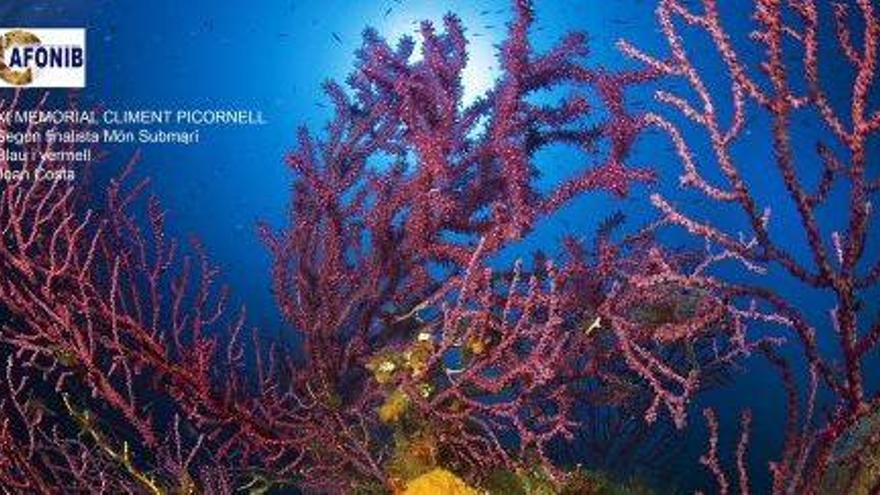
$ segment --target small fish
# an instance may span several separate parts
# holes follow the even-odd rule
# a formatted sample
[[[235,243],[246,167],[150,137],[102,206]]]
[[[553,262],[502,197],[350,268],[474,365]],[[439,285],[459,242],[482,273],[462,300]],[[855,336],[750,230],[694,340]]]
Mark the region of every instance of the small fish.
[[[601,322],[601,318],[602,317],[598,316],[592,322],[590,325],[585,328],[585,335],[588,336],[596,330],[602,328]]]
[[[386,19],[389,16],[393,9],[390,7],[385,11],[384,16]]]
[[[342,44],[342,40],[338,34],[334,32],[332,34],[333,39],[339,44]]]

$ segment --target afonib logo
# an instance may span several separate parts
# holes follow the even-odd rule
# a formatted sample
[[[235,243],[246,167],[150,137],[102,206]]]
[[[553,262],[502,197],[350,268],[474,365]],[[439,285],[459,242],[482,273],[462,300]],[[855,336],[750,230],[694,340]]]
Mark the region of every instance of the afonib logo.
[[[0,28],[0,87],[32,87],[81,88],[85,87],[86,55],[85,29],[41,29],[19,28]]]

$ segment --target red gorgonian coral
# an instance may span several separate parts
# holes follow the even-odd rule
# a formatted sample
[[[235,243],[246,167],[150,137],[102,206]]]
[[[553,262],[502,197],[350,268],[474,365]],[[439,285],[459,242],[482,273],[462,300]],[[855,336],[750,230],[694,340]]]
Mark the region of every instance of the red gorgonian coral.
[[[326,138],[319,141],[302,129],[298,147],[287,159],[295,174],[289,228],[277,234],[262,230],[274,259],[274,292],[286,321],[303,335],[304,369],[297,375],[299,395],[306,391],[313,399],[311,424],[322,427],[308,484],[349,483],[351,478],[384,479],[383,463],[387,448],[374,410],[386,399],[381,386],[363,368],[377,356],[403,350],[428,328],[442,327],[427,340],[437,346],[419,365],[431,369],[449,367],[447,351],[493,334],[498,351],[487,350],[473,367],[420,399],[408,379],[394,397],[398,405],[410,400],[435,422],[452,428],[446,438],[456,455],[478,465],[509,464],[497,428],[528,444],[566,433],[566,414],[540,434],[522,422],[523,403],[480,401],[479,396],[507,393],[525,396],[553,381],[550,350],[565,343],[560,317],[546,314],[544,323],[531,321],[530,312],[546,305],[535,286],[521,302],[519,279],[511,282],[509,301],[524,320],[517,323],[513,314],[496,314],[475,329],[461,320],[472,310],[488,319],[498,305],[482,274],[483,258],[525,235],[537,221],[580,193],[599,189],[625,195],[633,183],[651,180],[653,173],[626,165],[630,148],[643,125],[641,116],[629,113],[622,100],[626,87],[650,78],[654,70],[615,73],[584,66],[585,36],[570,34],[546,54],[534,54],[526,35],[533,18],[531,3],[520,0],[507,38],[501,48],[501,77],[488,93],[470,105],[462,104],[462,74],[467,58],[465,32],[456,16],[446,16],[444,34],[425,22],[421,28],[422,58],[413,61],[414,42],[406,37],[394,49],[370,30],[358,55],[358,70],[348,78],[348,90],[332,82],[326,87],[337,108]],[[536,152],[559,142],[598,156],[571,178],[544,194],[535,187]],[[571,95],[554,105],[534,104],[529,96],[550,88],[569,88]],[[608,115],[601,123],[585,126],[582,118],[593,114],[598,103]],[[386,363],[372,362],[386,375],[402,365],[389,355]],[[444,294],[457,294],[458,302],[448,310],[438,312]],[[485,307],[464,309],[476,291]],[[548,389],[557,407],[564,407],[568,399]],[[589,102],[586,90],[594,90],[600,101]],[[441,322],[424,321],[443,313]],[[515,356],[514,344],[527,347]],[[475,324],[481,317],[467,316]]]
[[[624,53],[669,77],[682,79],[693,98],[663,89],[656,93],[656,99],[678,111],[682,120],[653,113],[645,119],[669,136],[684,168],[680,185],[741,213],[751,233],[743,235],[658,193],[651,197],[666,223],[678,226],[724,251],[723,257],[735,259],[758,275],[743,283],[722,283],[730,293],[769,313],[766,320],[792,330],[801,343],[808,367],[806,410],[799,416],[799,396],[791,367],[776,355],[770,360],[781,370],[788,394],[789,419],[783,452],[771,466],[774,493],[814,493],[821,490],[876,492],[880,479],[868,464],[834,455],[841,438],[880,406],[878,392],[868,392],[864,379],[872,372],[865,364],[880,340],[880,321],[859,304],[880,282],[880,261],[869,243],[876,231],[871,202],[880,188],[880,178],[871,176],[869,147],[880,133],[880,110],[874,109],[880,40],[880,13],[875,1],[859,0],[852,5],[804,0],[792,1],[758,0],[754,3],[752,40],[764,48],[758,70],[751,70],[752,62],[723,21],[720,2],[703,0],[698,10],[679,0],[660,0],[657,10],[658,21],[670,48],[667,58],[653,57],[627,43],[620,43]],[[791,237],[772,233],[770,207],[763,207],[748,165],[735,149],[740,142],[763,143],[772,148],[771,156],[763,159],[782,182],[801,226],[809,256]],[[784,298],[760,278],[766,268],[780,268],[802,285],[828,292],[835,303],[826,320],[816,327],[797,301]],[[727,84],[719,84],[699,63],[693,45],[695,37],[684,37],[682,25],[706,35],[727,72]],[[838,53],[849,68],[832,72],[819,36],[827,27],[835,30]],[[828,132],[815,138],[816,147],[806,149],[798,144],[799,117],[814,119]],[[718,426],[713,414],[707,411],[713,438],[706,460],[724,493],[730,486],[717,462],[716,447]],[[817,388],[830,395],[831,417],[813,426]],[[764,115],[770,122],[768,133],[751,133],[750,113]],[[698,153],[694,128],[708,136],[708,151]],[[737,463],[741,491],[749,490],[744,460]],[[822,208],[831,205],[846,218],[829,220]],[[820,349],[819,341],[835,342],[839,355]],[[829,472],[852,470],[830,485]],[[868,436],[864,448],[877,450],[877,439]],[[743,427],[762,419],[744,416]]]
[[[752,76],[711,0],[697,13],[678,0],[660,0],[657,14],[671,54],[662,60],[623,43],[623,52],[647,65],[643,70],[616,72],[588,65],[585,35],[571,33],[545,53],[535,53],[528,38],[534,15],[530,1],[519,0],[500,53],[501,75],[491,90],[470,105],[463,102],[462,75],[468,56],[465,31],[456,16],[446,16],[442,32],[426,21],[420,28],[421,55],[409,37],[392,46],[369,29],[354,71],[345,83],[325,85],[336,110],[324,136],[303,129],[287,161],[294,174],[288,224],[278,232],[263,224],[258,231],[272,255],[272,290],[289,331],[277,343],[255,330],[246,340],[244,311],[229,311],[229,297],[198,241],[189,250],[165,236],[165,212],[126,171],[95,198],[65,182],[4,182],[0,191],[0,354],[4,363],[0,389],[0,483],[11,492],[228,493],[292,484],[309,493],[404,493],[410,480],[438,469],[453,471],[468,483],[487,489],[516,480],[582,492],[596,480],[579,478],[560,461],[559,448],[603,428],[595,411],[613,411],[625,426],[589,438],[591,449],[647,438],[648,432],[685,429],[696,394],[719,383],[729,368],[752,354],[764,355],[782,378],[788,412],[783,453],[771,466],[774,493],[878,487],[869,461],[876,458],[878,397],[865,384],[867,358],[880,340],[880,322],[867,322],[857,300],[878,285],[880,266],[867,245],[878,179],[868,175],[868,143],[880,128],[880,112],[869,110],[880,22],[870,0],[857,1],[865,33],[853,37],[845,6],[832,7],[838,43],[854,71],[846,119],[822,86],[818,32],[823,8],[810,0],[757,1],[755,40],[766,47],[765,81]],[[738,237],[722,221],[704,220],[661,193],[651,196],[662,222],[617,242],[609,233],[622,219],[613,216],[598,232],[593,249],[568,237],[560,259],[495,267],[491,256],[523,239],[544,219],[579,195],[602,190],[621,197],[656,178],[653,170],[630,164],[636,139],[652,125],[670,137],[684,168],[680,184],[724,205],[738,206],[752,232]],[[764,211],[732,147],[749,136],[746,114],[755,107],[773,124],[764,139],[804,229],[812,261],[802,259],[771,233],[769,211]],[[722,124],[715,85],[706,82],[679,32],[682,23],[707,34],[729,74],[730,124]],[[804,285],[833,293],[835,306],[825,327],[814,326],[801,307],[762,282],[774,265]],[[810,108],[838,141],[817,146],[817,178],[809,188],[792,141],[793,114]],[[683,119],[635,112],[625,102],[628,89],[664,76],[684,78],[700,105],[663,87],[656,98],[681,112]],[[562,144],[581,161],[572,177],[544,190],[537,186],[540,150]],[[709,448],[701,460],[724,493],[731,490],[715,411],[706,408]],[[734,466],[743,493],[753,485],[747,467],[751,425],[763,419],[743,412]],[[769,325],[791,332],[805,350],[806,381],[778,350],[784,340],[754,330]],[[655,232],[672,224],[708,241],[705,252],[674,250],[660,244]],[[817,212],[842,184],[849,215],[844,229],[825,228]],[[801,47],[804,78],[796,92],[787,45]],[[709,153],[697,153],[685,123],[708,133]],[[839,361],[820,351],[819,335],[834,336],[843,356]],[[748,281],[729,281],[714,270],[732,260]],[[835,413],[818,421],[819,393],[829,396]],[[2,108],[45,106],[18,96]],[[2,171],[38,165],[0,161]],[[716,182],[703,161],[710,157],[720,171]],[[547,90],[569,95],[550,105]],[[65,164],[49,160],[39,166],[60,170]],[[290,347],[283,339],[297,335],[302,344]]]
[[[395,50],[369,31],[347,90],[330,82],[327,88],[337,107],[326,140],[316,141],[305,130],[288,161],[296,173],[290,228],[278,234],[260,230],[274,258],[274,289],[283,317],[303,335],[302,358],[255,335],[252,345],[243,345],[244,316],[226,311],[227,291],[212,289],[217,273],[196,243],[196,261],[164,233],[164,211],[150,198],[143,219],[135,215],[145,183],[129,187],[128,171],[108,186],[104,205],[65,182],[4,183],[0,216],[2,239],[3,354],[7,362],[4,384],[1,476],[7,486],[26,491],[84,490],[169,492],[199,490],[230,491],[242,483],[263,485],[296,478],[303,489],[321,492],[349,491],[365,484],[394,484],[386,468],[391,456],[386,392],[367,367],[379,353],[401,347],[426,331],[427,319],[443,315],[438,350],[425,356],[427,368],[449,367],[445,351],[464,338],[475,364],[461,382],[433,383],[436,404],[420,404],[432,422],[457,417],[448,427],[465,437],[449,443],[457,467],[475,464],[467,477],[479,477],[476,466],[487,463],[512,467],[516,454],[502,437],[516,434],[522,451],[536,447],[541,458],[546,441],[568,434],[570,398],[549,360],[566,351],[563,321],[556,314],[553,282],[535,277],[524,294],[518,275],[510,282],[505,313],[496,321],[495,285],[483,285],[483,258],[525,235],[536,221],[584,191],[601,190],[625,195],[633,183],[651,180],[653,173],[624,163],[643,122],[622,105],[624,89],[651,76],[653,70],[617,74],[584,66],[585,36],[573,33],[546,54],[534,54],[526,38],[533,14],[529,3],[521,0],[502,51],[503,76],[493,90],[467,108],[462,105],[461,73],[466,60],[466,41],[459,20],[448,15],[443,35],[422,24],[422,60],[412,61],[413,41],[404,39]],[[553,143],[565,143],[594,156],[575,177],[542,195],[534,185],[535,152]],[[529,95],[553,87],[569,87],[572,94],[554,106],[530,103]],[[598,124],[584,125],[581,118],[594,113],[586,89],[595,90],[608,116]],[[485,325],[459,329],[466,311],[481,315]],[[485,395],[516,395],[508,404],[491,404]],[[470,292],[479,293],[484,307],[468,309]],[[557,412],[545,418],[539,409],[549,400]],[[458,300],[454,310],[441,310],[447,295]],[[4,170],[36,165],[6,161]],[[63,169],[64,163],[44,161],[44,169]],[[6,109],[32,103],[16,98]],[[531,365],[510,366],[514,356]],[[484,353],[475,346],[500,346]],[[44,144],[25,144],[40,153]]]

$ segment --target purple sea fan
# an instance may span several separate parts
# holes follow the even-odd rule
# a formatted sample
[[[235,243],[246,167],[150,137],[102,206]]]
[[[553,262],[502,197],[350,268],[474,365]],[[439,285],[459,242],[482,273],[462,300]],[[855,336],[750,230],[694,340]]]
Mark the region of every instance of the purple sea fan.
[[[17,493],[128,492],[192,485],[205,467],[203,454],[211,447],[213,472],[219,475],[228,465],[218,446],[223,435],[244,425],[245,421],[230,426],[229,413],[237,408],[231,403],[248,395],[237,371],[242,350],[235,341],[244,323],[243,315],[228,310],[227,290],[215,286],[217,272],[195,242],[196,257],[181,254],[179,244],[164,235],[165,213],[156,199],[141,200],[147,182],[131,184],[130,175],[139,157],[133,157],[119,177],[106,187],[106,204],[88,203],[81,185],[62,181],[4,181],[0,190],[0,352],[4,365],[0,395],[0,485]],[[32,170],[40,154],[55,145],[39,142],[20,144],[29,158],[25,161],[1,160],[0,171]],[[0,102],[0,109],[48,109],[48,95],[34,102],[26,93],[16,93],[13,98]],[[64,170],[69,164],[57,159],[40,159],[39,166],[49,171]],[[158,458],[174,459],[176,469],[151,464]],[[44,132],[49,124],[27,124],[28,132]],[[3,133],[17,128],[14,122],[2,125]],[[77,123],[63,126],[63,130],[82,130]],[[170,426],[171,410],[178,419]]]
[[[305,422],[320,440],[322,452],[313,454],[316,467],[307,475],[317,483],[362,478],[382,481],[383,442],[373,433],[381,428],[375,411],[384,396],[364,368],[372,357],[413,341],[420,328],[420,313],[450,284],[459,284],[481,238],[481,256],[487,256],[526,234],[537,222],[578,194],[599,189],[625,195],[633,183],[652,180],[652,172],[626,165],[635,136],[644,124],[640,115],[630,114],[621,102],[626,87],[650,78],[656,70],[616,73],[586,67],[581,60],[586,53],[585,36],[572,33],[545,54],[535,54],[526,37],[533,15],[530,2],[518,1],[515,16],[501,50],[501,76],[491,90],[472,104],[464,105],[461,77],[467,58],[467,43],[461,22],[451,14],[444,19],[445,32],[439,33],[429,21],[421,24],[422,57],[414,61],[414,42],[406,37],[394,49],[370,29],[366,32],[355,72],[347,79],[347,87],[331,82],[325,86],[337,109],[324,138],[318,139],[305,129],[300,130],[298,146],[286,160],[295,172],[289,226],[277,234],[264,226],[260,231],[273,256],[273,290],[286,322],[303,336],[304,366],[296,373],[299,392],[318,399]],[[535,152],[556,142],[574,145],[585,153],[584,163],[575,175],[544,194],[535,187]],[[541,90],[568,87],[572,94],[556,104],[535,104],[530,97]],[[592,126],[582,122],[602,105],[608,118]],[[360,424],[356,440],[345,432],[351,424]],[[588,101],[586,88],[594,89],[598,101]],[[474,443],[490,441],[477,436]]]
[[[522,264],[518,263],[507,280],[498,278],[484,265],[482,244],[476,251],[461,280],[428,307],[441,308],[437,318],[422,325],[413,343],[402,349],[399,369],[385,376],[374,374],[378,381],[408,398],[408,424],[399,427],[423,429],[436,439],[446,464],[466,473],[487,473],[494,469],[514,470],[527,459],[546,467],[552,466],[545,449],[555,439],[571,439],[575,425],[572,414],[575,400],[571,386],[583,370],[572,361],[586,336],[574,330],[563,316],[561,287],[566,277],[550,264],[537,273],[526,277]],[[381,353],[371,363],[373,372],[381,371],[383,363],[395,363],[389,354]]]
[[[860,302],[875,297],[880,277],[880,260],[877,256],[875,200],[880,189],[880,179],[872,172],[870,148],[880,136],[880,109],[875,108],[880,59],[880,15],[876,1],[841,2],[756,0],[751,2],[754,25],[749,42],[739,41],[725,15],[721,1],[660,0],[656,11],[659,26],[669,48],[667,56],[655,57],[623,41],[620,46],[627,55],[686,85],[687,93],[659,90],[655,97],[675,114],[653,113],[645,119],[670,139],[682,167],[679,185],[736,215],[745,232],[684,204],[665,194],[651,196],[665,223],[677,226],[724,253],[723,258],[738,261],[744,281],[724,285],[737,304],[766,310],[763,320],[781,326],[799,341],[808,372],[804,380],[794,380],[790,367],[777,356],[770,361],[782,372],[788,398],[784,450],[771,465],[773,493],[815,493],[829,469],[835,445],[848,429],[880,407],[880,395],[871,383],[870,355],[876,354],[880,340],[880,319]],[[817,323],[802,299],[785,297],[766,272],[783,273],[800,295],[809,290],[825,294],[831,310]],[[703,38],[728,76],[720,80],[706,71],[695,44]],[[835,411],[829,420],[817,420],[813,416],[817,394]],[[787,207],[791,218],[781,236],[769,207],[772,200],[775,214]],[[760,193],[767,179],[779,180],[780,197],[769,200]],[[739,149],[769,147],[767,157],[743,159]],[[728,488],[712,452],[709,464],[723,490]],[[863,480],[865,492],[876,492],[880,479],[868,476]],[[755,117],[769,124],[765,130],[753,133]],[[750,161],[761,163],[759,178],[750,175]],[[741,488],[747,491],[747,476],[740,461]],[[698,153],[698,141],[707,137],[706,153]],[[799,411],[799,395],[807,396],[805,411]],[[804,132],[804,120],[820,133]],[[798,143],[808,135],[814,147]],[[796,391],[805,384],[806,394]]]

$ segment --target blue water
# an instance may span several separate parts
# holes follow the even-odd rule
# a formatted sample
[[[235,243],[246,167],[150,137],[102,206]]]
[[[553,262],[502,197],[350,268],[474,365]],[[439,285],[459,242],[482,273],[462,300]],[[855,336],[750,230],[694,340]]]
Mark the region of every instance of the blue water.
[[[154,189],[170,212],[169,229],[178,236],[199,235],[239,299],[248,306],[252,322],[273,334],[283,328],[269,292],[269,259],[254,233],[254,222],[263,219],[278,227],[285,222],[291,177],[282,161],[300,124],[319,130],[330,116],[330,107],[319,88],[327,78],[342,79],[350,71],[363,27],[370,25],[389,38],[412,32],[416,21],[441,18],[448,10],[460,15],[471,37],[471,62],[464,82],[468,99],[487,89],[498,74],[494,46],[502,40],[510,13],[508,1],[352,0],[220,2],[173,1],[125,2],[71,0],[52,2],[13,1],[0,8],[2,26],[88,27],[89,84],[82,97],[85,102],[115,108],[251,108],[261,110],[269,123],[265,126],[203,131],[203,143],[195,147],[149,146],[138,172],[153,179]],[[666,46],[656,27],[651,0],[536,0],[537,23],[532,37],[536,49],[546,48],[563,33],[578,29],[590,33],[591,63],[611,67],[632,67],[613,46],[622,37],[651,53],[665,53]],[[732,453],[738,410],[748,406],[754,409],[752,461],[758,487],[765,486],[768,455],[776,455],[782,435],[781,395],[778,380],[758,358],[745,363],[751,368],[732,385],[709,393],[700,404],[721,406],[722,440]],[[541,225],[515,249],[504,252],[496,262],[502,265],[534,248],[555,254],[562,231],[587,237],[604,218],[618,208],[626,213],[629,230],[648,223],[654,214],[644,187],[635,189],[631,197],[621,202],[600,194],[577,200]],[[737,150],[762,206],[772,205],[771,233],[785,241],[798,259],[809,260],[795,212],[773,167],[769,139],[758,139]],[[665,139],[656,135],[643,138],[632,162],[659,167],[659,189],[687,206],[701,209],[726,226],[744,226],[743,218],[676,189],[678,166]],[[762,282],[794,301],[818,327],[827,347],[829,295],[805,289],[774,269]],[[683,489],[707,482],[695,458],[704,448],[703,422],[695,407],[687,447],[678,460],[680,475],[669,483]],[[564,150],[550,150],[541,155],[542,182],[549,185],[567,172],[558,166],[571,156]],[[803,143],[804,165],[816,167],[812,144],[828,131],[806,122],[798,127],[795,142]],[[729,30],[743,36],[750,19],[737,2],[723,2]],[[848,75],[843,61],[828,66],[828,93],[842,95]],[[841,218],[843,197],[838,190],[820,220],[831,226]],[[727,79],[716,58],[707,57],[700,62],[717,75],[707,81],[725,87]],[[760,114],[748,123],[753,134],[767,133],[768,121]],[[117,147],[107,168],[126,160],[133,148]],[[670,244],[699,245],[677,232],[666,234]],[[746,59],[754,62],[760,51],[744,41]],[[877,297],[864,301],[866,314],[877,313]],[[634,102],[650,100],[647,89],[632,95]],[[697,156],[709,157],[706,142],[696,147]],[[876,257],[878,237],[870,238],[868,250]],[[727,276],[740,277],[734,267],[720,269]],[[796,345],[785,354],[800,359]],[[722,116],[729,117],[731,109],[721,107]],[[876,157],[869,169],[877,176]]]

